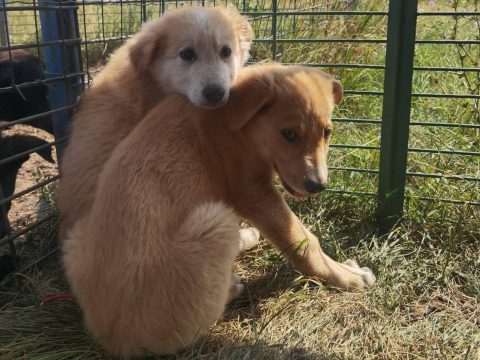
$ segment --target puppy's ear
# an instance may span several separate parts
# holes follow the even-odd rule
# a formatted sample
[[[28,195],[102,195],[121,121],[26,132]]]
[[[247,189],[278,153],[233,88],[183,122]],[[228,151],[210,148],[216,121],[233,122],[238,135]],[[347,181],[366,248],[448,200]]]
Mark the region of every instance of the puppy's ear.
[[[225,15],[229,17],[234,27],[235,33],[238,34],[239,45],[241,54],[241,59],[242,65],[246,63],[250,56],[250,49],[254,37],[254,33],[252,27],[247,18],[241,15],[235,8],[228,7],[224,9]]]
[[[165,36],[163,30],[158,28],[155,23],[146,23],[143,27],[139,34],[132,39],[133,44],[130,46],[129,55],[131,61],[137,74],[143,73],[148,69],[156,55],[158,54],[161,47],[165,42]]]
[[[343,97],[343,88],[341,84],[337,80],[333,80],[333,91],[334,101],[335,105],[341,104],[340,103]]]
[[[229,130],[236,131],[244,126],[258,114],[265,111],[271,106],[274,96],[273,78],[267,74],[260,74],[258,73],[241,80],[231,88],[228,103],[226,106]]]
[[[313,68],[308,68],[307,71],[313,73],[317,75],[321,75],[319,76],[324,79],[322,81],[323,84],[325,79],[331,81],[332,85],[332,96],[333,94],[334,105],[338,105],[342,101],[343,95],[343,88],[340,82],[336,80],[333,76],[319,69]]]

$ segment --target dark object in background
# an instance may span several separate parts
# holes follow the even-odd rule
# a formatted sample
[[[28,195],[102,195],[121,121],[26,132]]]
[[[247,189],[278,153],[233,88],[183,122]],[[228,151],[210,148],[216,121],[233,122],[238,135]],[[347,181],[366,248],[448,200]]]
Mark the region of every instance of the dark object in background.
[[[41,83],[18,89],[13,89],[5,93],[0,93],[0,122],[9,122],[45,112],[50,110],[47,85]],[[0,88],[6,88],[12,86],[12,69],[13,67],[14,83],[17,85],[28,82],[32,82],[44,79],[43,62],[38,58],[23,50],[11,50],[12,61],[10,62],[9,51],[0,51]],[[52,118],[48,115],[31,121],[26,124],[46,131],[53,134]]]
[[[2,160],[15,155],[42,145],[48,144],[48,142],[42,139],[33,136],[21,135],[13,135],[6,137],[0,137],[0,160]],[[17,174],[23,163],[29,159],[30,155],[29,153],[0,166],[0,183],[4,198],[6,198],[14,194]],[[35,151],[44,159],[52,163],[54,162],[52,155],[52,150],[50,146],[46,148],[38,151]],[[6,235],[6,228],[7,230],[10,224],[5,224],[3,219],[0,215],[0,239]],[[5,209],[7,214],[11,207],[11,202],[7,202],[5,205]]]
[[[6,276],[11,273],[15,270],[15,264],[12,256],[8,254],[5,254],[0,256],[0,281]]]
[[[7,137],[0,137],[0,161],[15,155],[42,145],[49,144],[44,140],[33,136],[21,135],[15,135]],[[17,174],[23,163],[29,159],[31,154],[23,155],[18,158],[0,166],[0,183],[4,198],[6,198],[14,194]],[[0,280],[15,270],[15,264],[13,258],[8,254],[0,255]],[[51,146],[37,151],[40,156],[53,164],[52,151]],[[0,240],[5,236],[10,225],[0,214]],[[7,216],[11,206],[11,202],[8,202],[4,205]]]

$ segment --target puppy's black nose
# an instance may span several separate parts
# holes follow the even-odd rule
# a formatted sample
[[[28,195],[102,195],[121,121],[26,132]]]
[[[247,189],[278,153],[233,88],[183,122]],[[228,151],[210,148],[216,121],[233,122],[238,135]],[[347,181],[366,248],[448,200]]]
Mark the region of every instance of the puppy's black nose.
[[[215,104],[219,102],[224,98],[225,94],[225,90],[219,86],[210,84],[205,87],[202,92],[203,97],[211,104]]]
[[[304,184],[306,190],[310,193],[317,193],[322,191],[326,189],[326,184],[323,184],[310,179],[307,179]]]

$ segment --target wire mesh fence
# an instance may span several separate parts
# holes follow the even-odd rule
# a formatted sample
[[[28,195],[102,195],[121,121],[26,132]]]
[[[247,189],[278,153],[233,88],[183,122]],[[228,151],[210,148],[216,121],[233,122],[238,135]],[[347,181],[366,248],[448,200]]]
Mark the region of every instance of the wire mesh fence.
[[[235,6],[250,19],[256,35],[249,64],[271,60],[289,64],[301,64],[322,68],[341,80],[345,89],[344,101],[334,114],[335,130],[331,147],[329,191],[336,194],[363,196],[370,201],[377,201],[380,183],[389,167],[404,175],[396,181],[407,196],[398,200],[409,212],[427,208],[429,213],[437,211],[465,211],[472,216],[478,216],[480,201],[480,16],[478,0],[431,1],[406,1],[414,10],[414,55],[410,83],[411,107],[408,113],[405,134],[390,132],[390,139],[405,138],[405,148],[395,148],[406,161],[404,168],[392,158],[389,165],[380,167],[380,159],[387,136],[382,139],[386,114],[384,94],[391,93],[390,83],[386,82],[387,46],[393,46],[388,26],[392,19],[388,0],[245,0],[223,1],[114,0],[52,1],[41,0],[23,1],[0,0],[0,132],[0,175],[2,182],[0,196],[0,250],[15,260],[15,242],[37,227],[56,217],[54,202],[54,184],[59,176],[57,166],[49,165],[48,151],[55,149],[60,152],[68,137],[68,122],[83,89],[89,86],[112,52],[140,28],[142,23],[156,18],[169,9],[186,6]],[[43,102],[43,109],[28,105],[26,112],[12,111],[14,101],[27,102]],[[37,74],[28,73],[29,67],[26,57],[37,63]],[[27,148],[22,144],[28,135],[40,139]],[[6,184],[7,173],[18,182],[12,186]],[[394,97],[392,101],[397,105],[404,96]],[[402,63],[404,54],[400,53],[397,60]],[[383,192],[389,202],[390,190]],[[15,144],[7,149],[7,142]]]

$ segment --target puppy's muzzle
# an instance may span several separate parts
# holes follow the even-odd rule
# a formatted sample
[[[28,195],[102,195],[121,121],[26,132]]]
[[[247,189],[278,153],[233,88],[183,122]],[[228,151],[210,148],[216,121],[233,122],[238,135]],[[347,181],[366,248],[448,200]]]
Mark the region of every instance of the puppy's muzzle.
[[[203,95],[205,102],[206,100],[205,105],[212,106],[217,106],[222,104],[225,100],[226,90],[223,88],[217,85],[213,84],[209,84],[204,88],[202,92],[202,97]]]
[[[304,186],[308,193],[318,193],[326,189],[327,185],[328,184],[320,182],[310,179],[306,179],[304,183]]]

